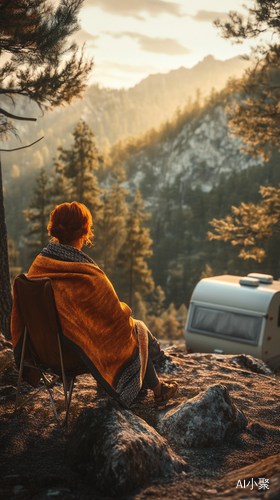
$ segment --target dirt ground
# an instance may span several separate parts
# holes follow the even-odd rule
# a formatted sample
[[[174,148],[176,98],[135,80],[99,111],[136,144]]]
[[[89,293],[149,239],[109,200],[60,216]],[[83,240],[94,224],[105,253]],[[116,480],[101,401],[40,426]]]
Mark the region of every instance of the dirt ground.
[[[231,498],[280,500],[280,379],[253,372],[247,368],[230,363],[225,355],[222,362],[208,355],[188,355],[183,349],[169,348],[168,353],[170,361],[160,373],[161,380],[176,379],[180,387],[176,399],[169,403],[169,409],[198,394],[210,385],[218,383],[226,386],[234,403],[243,410],[248,420],[248,426],[246,430],[234,438],[227,440],[217,447],[196,449],[181,449],[174,443],[169,443],[175,452],[183,457],[189,465],[189,472],[170,481],[165,478],[158,478],[152,483],[124,498],[128,500],[154,499],[192,499]],[[58,426],[55,420],[47,393],[42,391],[32,400],[14,413],[15,394],[18,374],[14,364],[12,351],[7,344],[0,353],[0,498],[4,500],[45,500],[49,499],[68,500],[97,500],[106,497],[100,497],[69,464],[67,453],[67,443],[68,435],[83,408],[96,406],[101,398],[105,397],[97,387],[94,379],[89,375],[80,376],[76,381],[70,413],[68,432]],[[160,411],[154,404],[151,390],[144,401],[133,404],[130,410],[152,425],[156,422]],[[55,390],[57,408],[63,412],[63,397]],[[27,395],[33,390],[25,382],[22,387],[22,394]]]

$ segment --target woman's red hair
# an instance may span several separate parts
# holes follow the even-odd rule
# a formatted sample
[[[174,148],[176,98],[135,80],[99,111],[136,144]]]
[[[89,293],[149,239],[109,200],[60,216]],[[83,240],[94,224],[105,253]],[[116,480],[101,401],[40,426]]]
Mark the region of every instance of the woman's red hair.
[[[71,203],[64,203],[57,206],[50,214],[50,221],[47,228],[48,230],[48,234],[52,236],[51,240],[63,244],[69,244],[75,240],[84,237],[84,244],[92,245],[92,241],[93,235],[91,227],[92,227],[92,217],[90,211],[84,204],[75,201]]]

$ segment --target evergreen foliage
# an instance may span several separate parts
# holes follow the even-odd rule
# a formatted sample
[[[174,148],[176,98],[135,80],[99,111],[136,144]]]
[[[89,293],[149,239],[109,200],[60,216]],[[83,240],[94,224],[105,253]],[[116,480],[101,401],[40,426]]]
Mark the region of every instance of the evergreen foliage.
[[[30,257],[34,259],[47,244],[50,239],[47,232],[47,227],[51,210],[53,209],[50,198],[50,187],[49,178],[43,168],[40,174],[36,181],[36,186],[34,190],[34,195],[28,209],[24,210],[24,214],[27,222],[31,223],[28,231],[26,234],[27,239],[26,241],[26,245],[31,248]]]
[[[229,20],[224,22],[216,21],[216,25],[221,31],[222,37],[240,42],[248,38],[255,38],[266,32],[271,33],[271,40],[277,40],[277,44],[273,41],[257,45],[251,53],[256,64],[247,73],[247,77],[234,84],[233,89],[239,92],[239,98],[229,110],[231,114],[229,125],[233,133],[240,136],[246,144],[245,151],[255,156],[261,155],[266,162],[271,155],[275,146],[280,152],[280,116],[279,109],[280,87],[280,46],[279,42],[280,28],[280,1],[254,0],[246,20],[236,12],[229,13]],[[210,222],[217,233],[208,232],[209,240],[231,241],[232,245],[243,245],[239,256],[246,260],[251,258],[261,263],[266,255],[264,244],[273,234],[279,234],[279,190],[273,187],[261,186],[260,191],[263,200],[257,205],[251,203],[247,204],[242,202],[239,207],[231,206],[232,215],[228,215],[223,219],[219,220],[215,218]]]
[[[153,292],[150,297],[149,303],[150,307],[150,313],[156,316],[156,317],[160,317],[164,311],[164,307],[166,296],[164,290],[159,286],[160,285],[156,286]]]
[[[262,262],[240,259],[238,246],[233,246],[230,242],[216,241],[209,241],[207,234],[210,228],[209,223],[212,219],[223,219],[230,212],[232,204],[238,207],[241,203],[259,205],[262,200],[259,190],[260,183],[268,188],[270,184],[276,185],[280,182],[279,159],[279,154],[275,152],[273,156],[265,166],[256,166],[239,173],[233,173],[227,180],[221,175],[220,182],[208,193],[202,191],[199,187],[194,190],[186,185],[182,191],[179,183],[174,185],[169,191],[169,199],[165,188],[162,192],[162,201],[160,205],[153,208],[151,223],[151,236],[153,240],[153,255],[150,260],[150,265],[156,285],[161,286],[166,296],[165,304],[173,303],[177,308],[182,304],[188,304],[194,287],[201,278],[213,275],[229,274],[238,275],[245,275],[251,272],[258,272],[271,274],[277,279],[280,275],[280,265],[278,248],[280,240],[280,236],[275,232],[264,244],[265,256]],[[164,199],[166,207],[164,212]]]
[[[218,27],[223,38],[232,40],[239,44],[243,40],[249,38],[254,38],[268,31],[273,35],[278,35],[280,31],[280,4],[279,0],[249,0],[249,4],[254,4],[247,8],[248,12],[248,17],[246,19],[236,11],[232,11],[228,14],[229,18],[222,22],[219,20],[215,21],[215,25]]]
[[[162,146],[162,138],[178,137],[184,129],[191,136],[195,130],[203,124],[204,117],[210,121],[218,105],[223,108],[229,97],[227,88],[221,95],[213,92],[206,108],[197,106],[193,113],[178,113],[175,121],[162,127],[161,131],[151,130],[150,134],[118,143],[104,155],[104,163],[98,162],[99,169],[93,171],[101,187],[99,218],[94,225],[96,244],[92,251],[93,258],[108,275],[116,289],[120,299],[128,303],[130,294],[134,315],[146,321],[155,335],[180,337],[183,333],[183,316],[178,313],[188,302],[194,287],[200,278],[212,275],[227,274],[243,275],[253,271],[272,274],[277,278],[280,274],[280,266],[277,248],[280,241],[280,235],[274,234],[263,245],[266,255],[262,262],[246,260],[238,258],[239,249],[228,242],[208,240],[209,220],[225,218],[233,206],[238,207],[241,203],[259,205],[262,201],[258,186],[276,185],[280,182],[279,155],[275,149],[271,159],[263,166],[252,167],[228,177],[221,176],[211,192],[204,192],[198,185],[195,189],[179,175],[166,183],[160,182],[161,168],[165,168],[164,152],[162,156],[162,166],[158,167],[156,157],[166,146],[167,142]],[[124,164],[129,181],[125,182],[125,187],[130,186],[130,178],[144,173],[139,188],[152,216],[141,220],[141,224],[148,236],[154,242],[147,245],[150,265],[138,266],[150,280],[150,286],[143,284],[140,276],[134,276],[134,269],[129,266],[130,239],[134,245],[141,232],[132,221],[133,205],[122,184],[125,180]],[[71,188],[73,184],[78,185],[75,168],[69,168],[73,147],[68,149],[61,148],[55,166],[55,174],[51,177],[52,185],[57,184],[57,197],[62,190],[64,198],[58,202],[72,201]],[[18,185],[27,181],[23,178],[12,178],[8,187],[18,192]],[[201,171],[194,173],[203,183],[207,174],[208,165],[201,165]],[[133,277],[132,293],[129,285],[131,268]],[[152,292],[151,275],[157,288]],[[14,222],[17,231],[21,231],[18,220]],[[64,158],[59,156],[63,151],[70,154]],[[143,215],[148,216],[141,201]],[[143,260],[148,258],[145,250]],[[53,198],[56,205],[59,199]]]
[[[113,175],[113,183],[109,189],[105,189],[101,201],[101,213],[96,225],[96,243],[95,252],[102,268],[109,278],[117,284],[118,274],[116,263],[120,249],[126,237],[126,220],[128,209],[125,199],[128,191],[121,186],[122,176],[118,176]]]
[[[55,206],[65,202],[71,202],[71,187],[72,183],[66,175],[66,167],[65,163],[61,159],[59,154],[59,157],[54,159],[53,172],[52,171],[51,182],[50,193],[52,201]]]
[[[96,246],[91,252],[98,264],[111,279],[119,291],[121,298],[125,298],[130,304],[138,298],[135,294],[140,293],[138,303],[142,302],[142,295],[145,296],[153,290],[154,284],[151,271],[145,260],[151,256],[152,252],[150,248],[152,241],[149,235],[149,230],[145,225],[146,221],[150,218],[150,214],[145,213],[145,209],[140,192],[136,192],[134,201],[128,206],[126,200],[127,190],[121,185],[126,178],[122,164],[119,160],[114,162],[108,159],[108,169],[109,173],[107,187],[101,190],[98,185],[98,180],[95,174],[99,166],[103,166],[96,147],[93,133],[84,121],[80,121],[74,129],[74,142],[71,149],[58,148],[59,154],[54,163],[54,174],[50,179],[43,168],[37,182],[29,209],[24,212],[27,221],[32,223],[26,236],[29,238],[26,244],[35,248],[30,257],[34,258],[46,244],[48,239],[46,230],[50,212],[59,203],[76,200],[86,205],[92,212],[94,219],[94,227],[96,238]]]
[[[38,105],[41,110],[49,109],[68,104],[76,97],[80,97],[86,86],[86,81],[93,65],[93,60],[86,61],[84,57],[84,50],[79,56],[77,45],[68,41],[70,36],[79,28],[77,15],[84,0],[60,0],[56,7],[48,0],[0,0],[0,56],[4,54],[9,56],[0,68],[0,94],[4,103],[10,100],[14,104],[16,96],[26,98]],[[7,337],[11,336],[9,325],[12,305],[7,244],[7,231],[5,222],[4,203],[2,189],[2,175],[0,171],[0,213],[1,217],[0,238],[0,266],[1,270],[0,291],[0,302],[1,314],[0,329]],[[16,128],[11,120],[35,121],[37,119],[14,114],[0,106],[0,140],[7,139],[10,131],[18,137]]]
[[[164,122],[156,129],[152,127],[144,133],[133,136],[129,135],[123,139],[115,142],[112,147],[110,154],[114,163],[123,163],[139,152],[146,148],[149,151],[166,139],[169,139],[178,135],[187,122],[192,122],[192,126],[198,120],[203,110],[198,93],[197,99],[193,102],[190,98],[187,103],[182,109],[178,107],[172,118]],[[227,88],[218,94],[221,101],[229,94]],[[208,99],[209,104],[213,105],[215,103]]]
[[[187,308],[183,303],[177,311],[173,303],[171,303],[166,310],[162,310],[160,314],[151,314],[151,312],[148,313],[145,318],[146,322],[150,329],[157,338],[169,339],[176,340],[183,339],[184,335],[185,326],[187,315]]]
[[[239,43],[248,38],[255,38],[266,32],[271,35],[271,41],[266,43],[259,43],[252,51],[251,58],[254,63],[252,68],[247,71],[246,77],[238,81],[233,86],[231,90],[238,93],[238,97],[235,102],[228,110],[231,114],[229,125],[233,134],[241,136],[246,145],[243,149],[254,156],[261,155],[263,159],[267,161],[271,153],[271,147],[276,146],[280,151],[280,114],[279,110],[280,86],[280,46],[279,42],[280,28],[280,2],[276,0],[252,0],[248,3],[253,3],[252,7],[248,8],[248,15],[247,19],[236,12],[230,12],[228,21],[221,22],[217,20],[215,24],[220,30],[221,35],[225,38]]]
[[[126,226],[126,236],[118,255],[118,266],[120,270],[120,274],[122,283],[122,293],[126,294],[128,306],[132,307],[134,298],[135,290],[145,296],[154,289],[154,282],[152,277],[152,273],[147,264],[146,259],[152,255],[152,251],[150,248],[152,244],[152,240],[150,237],[150,230],[143,224],[150,218],[150,214],[145,213],[145,209],[140,191],[138,189],[135,194],[135,199],[130,206]]]
[[[139,266],[138,271],[144,270],[144,279],[153,277],[156,287],[151,294],[151,288],[141,284],[141,276],[133,275],[132,298],[133,314],[147,322],[155,335],[166,336],[169,329],[178,339],[184,332],[177,313],[182,304],[188,304],[192,291],[199,279],[212,275],[227,274],[243,275],[253,271],[273,274],[277,278],[280,273],[280,266],[277,249],[280,238],[276,233],[264,244],[266,255],[262,263],[255,261],[253,268],[249,260],[244,261],[238,258],[238,249],[229,242],[215,241],[208,241],[209,220],[225,218],[233,206],[239,206],[242,201],[246,204],[252,203],[257,206],[261,201],[261,196],[258,190],[260,184],[265,186],[276,185],[280,182],[279,154],[275,151],[265,168],[261,166],[252,167],[239,173],[234,173],[227,179],[223,176],[210,193],[204,192],[198,187],[194,190],[187,184],[182,184],[179,177],[172,185],[162,188],[156,204],[151,205],[152,217],[148,217],[141,200],[141,222],[138,227],[133,218],[133,207],[126,201],[127,193],[122,184],[125,179],[122,161],[122,150],[115,150],[115,156],[106,159],[106,164],[102,164],[102,188],[100,216],[94,227],[96,238],[96,245],[91,251],[94,259],[107,274],[113,283],[121,300],[129,302],[130,257],[129,252],[131,246],[143,241],[140,226],[144,227],[146,236],[154,241],[148,244],[148,256],[153,250],[153,254],[149,258],[149,265]],[[151,178],[151,193],[158,179]],[[143,187],[143,194],[147,196],[148,190],[148,182]],[[175,310],[165,313],[172,302]],[[61,163],[62,174],[66,168],[66,164]],[[170,320],[164,322],[171,314],[176,320]],[[144,256],[142,260],[146,261],[147,254],[144,250]]]
[[[210,223],[214,228],[217,233],[208,232],[209,240],[231,241],[231,245],[244,245],[238,256],[245,259],[253,258],[259,262],[262,262],[265,256],[265,251],[262,244],[269,239],[274,234],[280,234],[280,189],[261,186],[259,191],[263,199],[258,205],[252,203],[246,204],[243,201],[238,208],[234,206],[231,207],[232,215],[228,215],[222,220],[213,219]]]
[[[87,77],[93,66],[92,60],[85,61],[83,50],[79,56],[77,45],[69,42],[69,37],[79,29],[78,16],[83,0],[61,0],[55,8],[48,0],[0,0],[0,57],[4,52],[12,56],[0,68],[1,94],[13,99],[17,96],[26,97],[34,102],[42,109],[52,109],[58,106],[68,104],[76,97],[80,97],[86,86]],[[29,118],[13,115],[7,110],[0,108],[0,138],[6,137],[9,131],[16,131],[10,119],[24,120]],[[71,54],[66,60],[65,54]]]
[[[94,223],[98,219],[100,208],[100,195],[101,191],[98,186],[98,181],[95,173],[98,169],[102,160],[98,153],[93,133],[88,125],[82,119],[76,126],[73,133],[74,141],[71,149],[65,149],[61,146],[58,148],[59,154],[58,160],[55,164],[55,173],[62,176],[56,181],[61,183],[62,192],[67,198],[84,204],[88,207],[92,214]],[[55,189],[58,193],[59,186]]]

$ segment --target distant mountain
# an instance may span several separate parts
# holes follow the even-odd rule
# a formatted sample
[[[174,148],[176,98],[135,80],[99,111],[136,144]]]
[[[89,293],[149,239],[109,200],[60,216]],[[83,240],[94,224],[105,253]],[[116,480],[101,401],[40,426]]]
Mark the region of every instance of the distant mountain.
[[[60,143],[65,147],[69,147],[72,141],[72,132],[77,122],[82,118],[87,122],[94,132],[100,147],[105,143],[112,144],[117,140],[127,136],[142,133],[153,127],[157,127],[163,122],[172,119],[179,106],[182,110],[191,99],[196,100],[198,88],[203,97],[209,94],[214,86],[217,92],[222,89],[230,77],[240,77],[249,63],[239,57],[223,61],[216,60],[213,56],[208,56],[191,69],[181,68],[165,74],[151,75],[132,88],[125,90],[101,88],[97,85],[92,85],[87,89],[84,99],[75,102],[66,108],[61,108],[52,113],[48,111],[42,118],[40,112],[34,104],[29,104],[24,100],[18,101],[14,109],[8,100],[5,104],[14,113],[29,116],[38,116],[37,124],[20,122],[19,133],[23,144],[27,144],[44,135],[44,140],[30,149],[6,155],[3,161],[4,174],[11,171],[12,164],[16,164],[21,172],[28,171],[33,171],[43,165],[50,169],[52,159],[56,154],[57,147]],[[12,139],[4,147],[11,147],[20,146],[19,142]]]
[[[190,69],[182,67],[176,70],[173,70],[165,74],[154,74],[149,76],[127,91],[129,95],[145,97],[153,101],[160,92],[160,96],[169,94],[169,99],[177,100],[178,105],[182,105],[182,95],[186,103],[189,97],[194,99],[199,88],[202,97],[206,97],[210,92],[213,87],[217,91],[223,90],[229,78],[240,78],[248,66],[248,62],[240,56],[234,57],[225,61],[217,60],[212,55],[208,55],[200,62]]]
[[[111,143],[129,134],[134,135],[144,132],[149,128],[156,127],[173,116],[178,107],[182,108],[188,103],[189,99],[196,99],[198,94],[203,98],[210,94],[212,88],[218,91],[224,88],[229,78],[240,78],[248,66],[248,62],[240,57],[235,57],[225,61],[220,61],[209,55],[191,69],[182,67],[165,74],[157,74],[149,76],[133,87],[127,90],[118,90],[100,89],[95,86],[90,86],[86,94],[86,100],[90,105],[83,108],[84,116],[99,138],[107,136]],[[102,95],[101,101],[98,94]]]
[[[262,160],[241,152],[242,140],[238,137],[231,136],[227,126],[228,118],[225,108],[232,96],[218,94],[216,102],[212,102],[202,109],[197,109],[196,113],[187,113],[171,126],[166,126],[156,140],[151,133],[151,140],[147,134],[146,144],[139,148],[135,148],[135,154],[131,154],[125,164],[127,174],[126,187],[132,192],[138,188],[142,191],[147,204],[156,210],[157,202],[157,194],[167,187],[171,187],[180,182],[182,194],[181,198],[184,199],[184,190],[186,186],[193,190],[198,188],[205,192],[211,191],[220,181],[221,174],[226,179],[233,173],[238,173],[251,167],[263,164]]]
[[[161,123],[171,119],[178,108],[184,108],[190,99],[195,100],[199,95],[201,100],[208,96],[213,88],[218,91],[224,88],[229,78],[240,78],[248,66],[248,62],[240,57],[235,57],[225,61],[220,61],[209,55],[191,69],[182,67],[165,74],[150,75],[132,88],[124,90],[101,89],[97,86],[88,87],[83,108],[83,116],[100,140],[104,137],[108,138],[111,144],[117,140],[128,135],[137,135],[153,127],[157,128]]]

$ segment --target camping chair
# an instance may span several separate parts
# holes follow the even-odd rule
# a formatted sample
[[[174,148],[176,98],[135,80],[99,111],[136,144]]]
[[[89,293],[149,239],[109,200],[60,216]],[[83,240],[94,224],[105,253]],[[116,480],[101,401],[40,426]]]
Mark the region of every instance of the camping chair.
[[[32,398],[45,387],[49,394],[55,418],[59,422],[51,390],[57,389],[56,384],[61,378],[63,385],[63,390],[65,402],[65,418],[62,426],[67,427],[69,410],[76,376],[85,373],[90,373],[88,369],[76,352],[63,341],[62,332],[50,278],[46,277],[40,278],[27,278],[23,273],[15,278],[14,283],[25,328],[24,333],[15,348],[15,357],[19,370],[15,407],[15,411]],[[22,377],[37,388],[42,377],[44,385],[19,405],[19,400]]]

